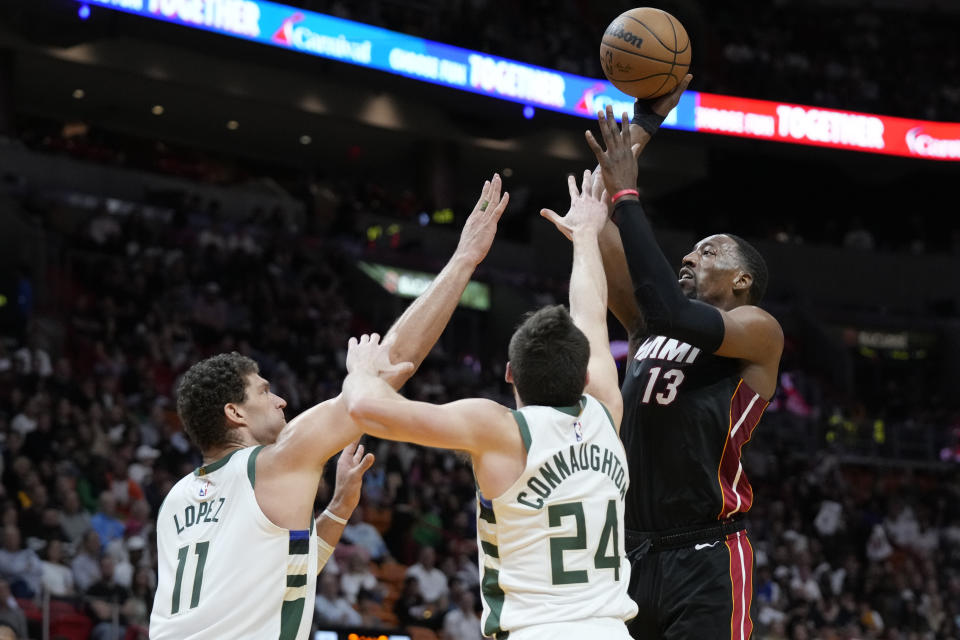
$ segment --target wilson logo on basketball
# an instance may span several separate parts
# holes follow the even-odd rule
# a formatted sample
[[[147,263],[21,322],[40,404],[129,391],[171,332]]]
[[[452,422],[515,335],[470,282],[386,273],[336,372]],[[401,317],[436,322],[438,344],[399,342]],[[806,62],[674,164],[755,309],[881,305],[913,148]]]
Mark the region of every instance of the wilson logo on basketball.
[[[615,29],[607,32],[608,35],[623,40],[623,41],[636,47],[640,47],[643,42],[643,38],[631,32],[624,29],[622,25],[618,25]]]

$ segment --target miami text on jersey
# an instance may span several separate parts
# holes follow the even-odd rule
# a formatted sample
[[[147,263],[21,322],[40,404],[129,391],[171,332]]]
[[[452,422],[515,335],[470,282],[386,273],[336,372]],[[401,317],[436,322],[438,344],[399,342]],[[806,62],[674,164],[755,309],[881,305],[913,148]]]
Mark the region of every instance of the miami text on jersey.
[[[689,364],[694,362],[700,353],[700,349],[689,344],[675,339],[668,339],[663,336],[650,336],[642,343],[635,356],[635,360],[642,360],[648,358]]]

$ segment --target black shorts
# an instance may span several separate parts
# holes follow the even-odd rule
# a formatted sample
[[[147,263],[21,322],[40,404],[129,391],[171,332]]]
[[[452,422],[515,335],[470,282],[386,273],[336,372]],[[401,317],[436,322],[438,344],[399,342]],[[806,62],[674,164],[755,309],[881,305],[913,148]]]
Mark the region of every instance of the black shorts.
[[[748,640],[752,635],[754,614],[753,589],[755,572],[753,551],[746,530],[742,529],[683,547],[646,551],[635,549],[629,553],[632,565],[629,592],[638,605],[638,614],[628,625],[631,636],[638,640]]]

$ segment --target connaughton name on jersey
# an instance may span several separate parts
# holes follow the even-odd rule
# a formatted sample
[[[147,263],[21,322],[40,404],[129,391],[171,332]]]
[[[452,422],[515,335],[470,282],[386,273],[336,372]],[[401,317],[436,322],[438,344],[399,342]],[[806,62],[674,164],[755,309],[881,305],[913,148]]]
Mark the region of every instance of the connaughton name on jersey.
[[[584,443],[578,446],[571,445],[568,451],[555,454],[552,459],[553,465],[545,461],[527,481],[526,485],[536,497],[525,491],[521,491],[516,498],[517,502],[535,509],[542,508],[554,489],[573,474],[583,471],[594,471],[607,475],[617,488],[622,502],[629,484],[625,465],[614,452],[595,444]]]

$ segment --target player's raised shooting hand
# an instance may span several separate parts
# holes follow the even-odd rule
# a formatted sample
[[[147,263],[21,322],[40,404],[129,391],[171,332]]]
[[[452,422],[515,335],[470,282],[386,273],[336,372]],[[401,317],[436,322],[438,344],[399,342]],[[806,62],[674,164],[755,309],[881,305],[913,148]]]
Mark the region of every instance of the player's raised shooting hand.
[[[692,74],[686,74],[679,84],[672,92],[651,100],[636,100],[634,106],[634,116],[631,120],[630,128],[633,142],[634,157],[639,157],[646,145],[660,126],[664,119],[678,104],[684,91],[688,88],[692,80]]]
[[[678,104],[683,93],[689,86],[693,78],[692,74],[687,73],[675,89],[671,92],[649,102],[650,107],[653,112],[662,117],[666,117]]]

